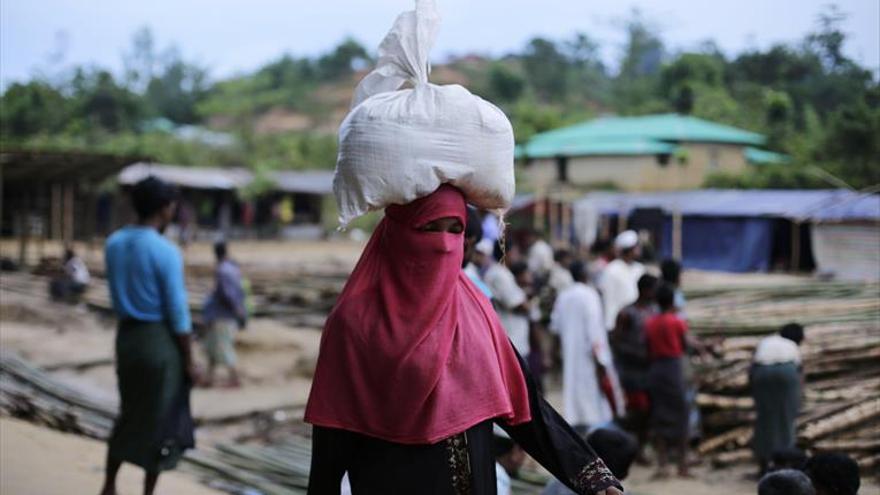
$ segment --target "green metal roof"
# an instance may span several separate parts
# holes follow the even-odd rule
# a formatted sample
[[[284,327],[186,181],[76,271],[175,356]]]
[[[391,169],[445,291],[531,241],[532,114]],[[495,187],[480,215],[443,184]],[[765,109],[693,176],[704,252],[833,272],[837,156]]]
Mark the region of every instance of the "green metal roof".
[[[516,150],[516,158],[527,156],[531,158],[547,158],[559,156],[610,155],[651,155],[673,153],[677,147],[673,144],[647,139],[608,139],[595,141],[583,140],[569,140],[561,141],[557,140],[530,142],[525,145],[518,146]]]
[[[787,155],[751,147],[745,148],[745,157],[748,162],[755,165],[774,164],[780,164],[789,163],[792,159]]]
[[[611,117],[601,118],[538,134],[526,143],[523,151],[530,157],[624,154],[647,154],[668,153],[674,151],[674,144],[682,142],[708,142],[753,145],[761,145],[766,141],[763,135],[689,116],[674,114],[662,114],[633,117]]]

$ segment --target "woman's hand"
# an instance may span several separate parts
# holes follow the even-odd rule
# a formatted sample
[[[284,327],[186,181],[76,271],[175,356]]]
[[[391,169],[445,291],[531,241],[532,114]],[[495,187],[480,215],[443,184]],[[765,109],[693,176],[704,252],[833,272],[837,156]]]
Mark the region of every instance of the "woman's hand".
[[[610,487],[606,489],[598,492],[597,493],[596,495],[622,495],[625,493],[624,492],[615,487]]]

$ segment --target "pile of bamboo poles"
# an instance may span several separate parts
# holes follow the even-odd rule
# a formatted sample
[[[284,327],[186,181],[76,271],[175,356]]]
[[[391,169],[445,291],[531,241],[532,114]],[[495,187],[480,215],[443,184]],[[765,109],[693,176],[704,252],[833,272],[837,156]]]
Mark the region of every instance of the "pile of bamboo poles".
[[[755,347],[762,337],[775,331],[783,324],[793,321],[805,325],[806,340],[801,347],[806,383],[801,413],[797,428],[799,446],[809,451],[843,451],[854,457],[863,469],[870,469],[880,464],[880,380],[880,285],[873,283],[824,282],[809,280],[797,285],[749,287],[712,287],[689,291],[688,315],[693,331],[708,339],[719,339],[717,358],[694,361],[694,367],[700,392],[697,398],[703,417],[703,439],[697,450],[717,465],[752,461],[750,446],[755,415],[748,382],[748,373]]]
[[[116,404],[98,400],[88,394],[60,383],[46,372],[32,365],[14,353],[2,351],[0,355],[0,413],[29,420],[59,430],[102,440],[109,436],[118,409]],[[246,488],[266,495],[306,493],[312,442],[306,436],[293,436],[268,446],[254,446],[232,443],[226,443],[211,447],[203,447],[186,453],[183,467],[198,474],[206,481],[222,480],[221,486],[233,492],[242,492]]]

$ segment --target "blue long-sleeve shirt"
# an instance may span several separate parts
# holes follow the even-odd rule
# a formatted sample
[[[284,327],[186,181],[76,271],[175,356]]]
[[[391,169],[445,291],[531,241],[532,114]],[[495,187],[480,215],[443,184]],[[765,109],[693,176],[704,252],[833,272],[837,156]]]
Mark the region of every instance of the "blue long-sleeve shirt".
[[[230,260],[225,259],[217,267],[215,273],[216,286],[206,303],[204,307],[203,316],[206,323],[211,323],[219,319],[236,319],[246,316],[246,295],[242,283],[241,272],[237,264]]]
[[[120,319],[133,319],[152,322],[166,321],[175,333],[186,334],[191,332],[191,320],[185,283],[182,257],[178,249],[155,229],[141,226],[127,226],[116,231],[106,242],[105,251],[106,272],[114,310]]]

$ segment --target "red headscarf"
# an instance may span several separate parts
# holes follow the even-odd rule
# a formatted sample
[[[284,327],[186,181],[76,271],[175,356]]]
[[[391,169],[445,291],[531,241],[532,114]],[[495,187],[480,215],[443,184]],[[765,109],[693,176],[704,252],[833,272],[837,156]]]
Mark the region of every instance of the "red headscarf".
[[[386,215],[372,236],[325,325],[315,376],[304,419],[311,424],[348,430],[399,443],[428,445],[463,431],[487,419],[499,417],[514,425],[530,420],[526,383],[514,352],[489,301],[462,271],[463,234],[422,231],[418,228],[435,219],[454,217],[466,223],[466,205],[460,190],[445,184],[432,194],[406,205],[387,207]]]

